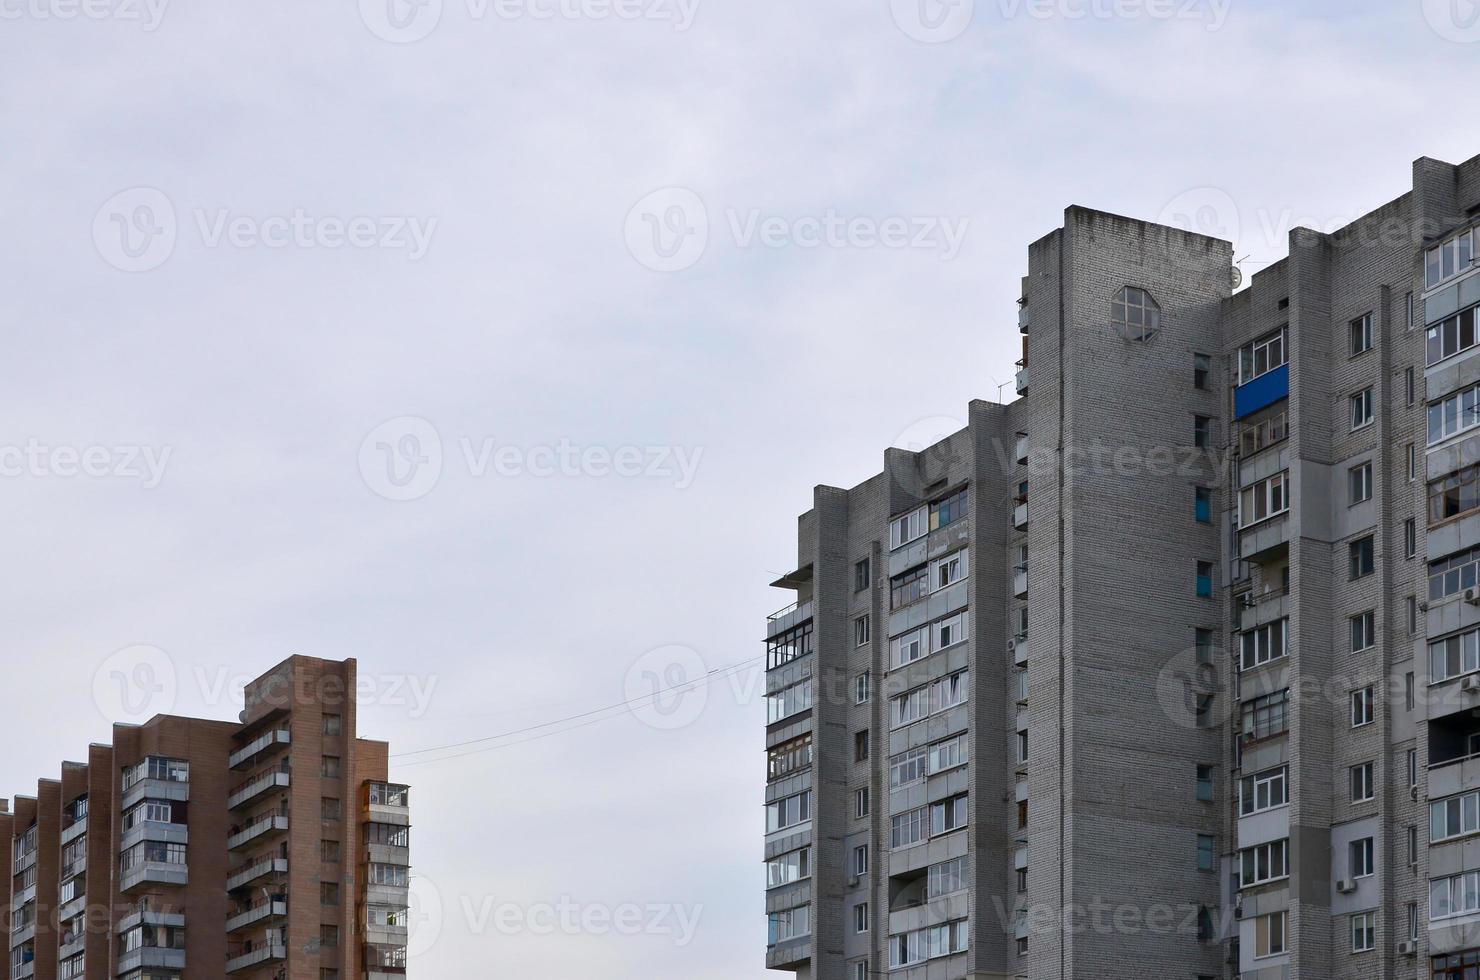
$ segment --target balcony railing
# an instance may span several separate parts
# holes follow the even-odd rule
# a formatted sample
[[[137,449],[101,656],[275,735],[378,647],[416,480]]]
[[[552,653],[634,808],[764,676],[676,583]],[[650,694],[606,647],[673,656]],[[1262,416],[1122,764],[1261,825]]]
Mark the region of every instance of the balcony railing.
[[[248,951],[229,959],[226,964],[226,972],[232,973],[267,962],[286,959],[286,946],[280,943],[267,943],[259,947]]]
[[[230,835],[227,841],[229,849],[235,850],[266,836],[288,830],[288,817],[280,814],[271,814],[248,825],[239,831]]]
[[[229,766],[233,769],[241,768],[263,753],[290,744],[291,734],[288,729],[276,729],[265,733],[255,738],[246,745],[231,754],[229,758]]]
[[[286,874],[288,870],[288,862],[286,858],[273,857],[259,860],[234,870],[228,877],[226,885],[228,891],[242,887],[269,875]]]
[[[288,771],[278,769],[261,775],[238,787],[228,795],[228,808],[235,809],[276,788],[290,786],[290,776]]]
[[[288,913],[288,905],[286,900],[275,899],[261,902],[228,918],[225,926],[228,932],[234,931],[266,921],[286,917]]]

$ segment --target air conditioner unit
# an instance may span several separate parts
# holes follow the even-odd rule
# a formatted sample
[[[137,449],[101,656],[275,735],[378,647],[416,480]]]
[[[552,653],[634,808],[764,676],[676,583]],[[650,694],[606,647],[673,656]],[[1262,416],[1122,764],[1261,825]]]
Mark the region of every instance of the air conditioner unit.
[[[1415,785],[1410,787],[1410,796],[1412,800],[1417,801],[1419,796],[1418,786]]]
[[[1464,590],[1463,598],[1466,603],[1474,605],[1480,605],[1480,588],[1471,587]]]
[[[1243,916],[1243,907],[1241,902],[1233,906],[1233,915],[1235,919],[1241,919]]]
[[[1397,950],[1398,955],[1412,956],[1417,954],[1417,942],[1413,940],[1406,940],[1398,943]]]
[[[1461,691],[1470,692],[1480,691],[1480,675],[1468,675],[1461,680]]]
[[[1015,651],[1017,646],[1017,640],[1010,638],[1007,642],[1007,650],[1010,652]]]
[[[1336,882],[1336,889],[1339,893],[1346,894],[1352,893],[1356,890],[1357,886],[1355,881],[1350,879],[1341,879]]]

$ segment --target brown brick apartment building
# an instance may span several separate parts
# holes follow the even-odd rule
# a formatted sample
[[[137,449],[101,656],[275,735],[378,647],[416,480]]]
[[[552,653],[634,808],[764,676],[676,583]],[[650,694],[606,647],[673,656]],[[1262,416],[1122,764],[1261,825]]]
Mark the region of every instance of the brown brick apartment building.
[[[235,977],[251,980],[389,980],[405,976],[410,822],[407,788],[387,782],[387,743],[356,738],[356,663],[292,657],[248,685],[240,723],[158,715],[143,725],[114,725],[113,745],[90,745],[86,762],[63,762],[59,779],[40,779],[35,796],[18,796],[12,809],[0,801],[0,835],[11,842],[0,854],[11,928],[0,980],[152,980]]]

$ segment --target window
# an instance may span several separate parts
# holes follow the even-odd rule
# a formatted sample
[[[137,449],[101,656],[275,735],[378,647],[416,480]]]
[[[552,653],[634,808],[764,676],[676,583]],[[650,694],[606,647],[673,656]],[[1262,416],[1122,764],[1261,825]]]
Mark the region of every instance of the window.
[[[1430,681],[1437,682],[1475,672],[1480,669],[1480,630],[1471,630],[1428,643],[1430,673]]]
[[[891,579],[891,609],[898,609],[919,599],[929,592],[928,566],[922,565]]]
[[[766,884],[767,889],[783,886],[810,877],[810,848],[805,848],[780,855],[766,862],[767,871]]]
[[[1257,340],[1241,349],[1239,359],[1239,383],[1244,384],[1284,365],[1287,360],[1286,343],[1286,327],[1280,329]]]
[[[1288,767],[1282,766],[1240,778],[1239,809],[1240,816],[1246,816],[1283,806],[1288,802]]]
[[[189,782],[189,765],[188,761],[156,757],[149,757],[136,764],[125,768],[122,774],[122,788],[125,792],[140,780],[156,780],[172,782]]]
[[[1289,876],[1288,855],[1288,839],[1283,839],[1243,849],[1240,853],[1240,873],[1239,884],[1240,888],[1246,888],[1285,878]]]
[[[1370,912],[1365,912],[1352,915],[1350,920],[1351,926],[1351,951],[1354,953],[1370,951],[1375,948],[1375,923],[1374,914]]]
[[[854,756],[855,762],[859,762],[866,761],[869,757],[869,731],[866,729],[855,732],[854,738]]]
[[[870,558],[866,557],[855,562],[854,567],[854,591],[863,591],[871,585],[871,565]]]
[[[1374,795],[1373,775],[1374,767],[1372,761],[1350,767],[1350,798],[1352,802],[1363,802],[1373,799]]]
[[[1470,871],[1461,874],[1433,880],[1430,884],[1430,918],[1435,920],[1480,912],[1480,871]]]
[[[1028,872],[1027,868],[1015,868],[1016,884],[1016,890],[1019,894],[1028,891]]]
[[[1429,564],[1429,601],[1434,602],[1476,586],[1477,569],[1480,565],[1480,545]]]
[[[861,647],[867,645],[870,640],[870,616],[866,614],[854,619],[854,639],[855,647]]]
[[[960,829],[967,824],[967,797],[965,793],[943,801],[931,804],[931,836],[939,836]]]
[[[773,946],[786,941],[810,935],[810,907],[805,905],[791,909],[770,913],[768,921],[768,945]]]
[[[1409,596],[1406,601],[1407,607],[1408,631],[1410,635],[1417,633],[1418,623],[1418,609],[1416,596]]]
[[[768,780],[773,781],[803,770],[811,766],[813,758],[813,740],[810,732],[799,737],[774,746],[768,752]]]
[[[923,627],[901,635],[890,640],[891,667],[896,668],[904,666],[929,654],[929,634]]]
[[[910,542],[917,539],[925,534],[928,511],[926,507],[921,507],[890,521],[890,550],[897,549]]]
[[[891,699],[891,715],[893,727],[899,727],[965,702],[969,685],[969,671],[963,670]]]
[[[1476,308],[1472,306],[1428,327],[1426,333],[1426,350],[1427,364],[1431,366],[1445,359],[1475,346],[1476,342]]]
[[[1407,749],[1405,755],[1405,760],[1408,783],[1410,787],[1416,788],[1418,784],[1418,774],[1417,749]]]
[[[1470,466],[1428,484],[1428,521],[1431,526],[1473,511],[1480,508],[1480,466]]]
[[[1472,229],[1467,229],[1426,252],[1426,288],[1432,289],[1446,280],[1466,271],[1471,265],[1475,257],[1473,250]]]
[[[1212,562],[1204,561],[1198,561],[1196,567],[1196,594],[1200,597],[1211,597],[1213,593],[1213,586],[1214,566]]]
[[[1351,427],[1354,431],[1372,423],[1374,418],[1373,409],[1374,404],[1372,387],[1369,387],[1349,396]]]
[[[1255,919],[1255,957],[1259,958],[1282,954],[1286,951],[1285,938],[1288,911],[1280,911],[1269,915],[1261,916]]]
[[[854,905],[853,910],[854,911],[853,924],[854,932],[858,934],[868,933],[868,917],[869,906],[867,902],[863,902]]]
[[[869,701],[871,694],[871,671],[865,671],[855,676],[855,704],[862,705]]]
[[[1213,722],[1213,709],[1215,702],[1214,694],[1197,694],[1196,703],[1196,723],[1198,727],[1209,727]]]
[[[330,949],[337,948],[339,944],[339,930],[338,925],[322,924],[320,932],[320,943],[321,947]]]
[[[1193,355],[1194,365],[1194,387],[1199,390],[1208,390],[1210,386],[1211,366],[1211,359],[1209,355],[1196,353]]]
[[[1375,611],[1369,610],[1349,618],[1351,652],[1359,652],[1372,647],[1375,643]]]
[[[1027,827],[1029,818],[1029,800],[1019,800],[1017,803],[1017,825],[1018,829],[1023,829]]]
[[[1117,331],[1128,340],[1147,341],[1153,338],[1160,328],[1160,309],[1155,300],[1145,290],[1127,285],[1116,294],[1111,304],[1112,322]]]
[[[1210,765],[1200,764],[1196,768],[1196,799],[1205,802],[1211,802],[1214,798],[1214,767]]]
[[[1405,330],[1412,330],[1415,324],[1415,310],[1414,295],[1411,291],[1406,294],[1405,301]]]
[[[1353,356],[1360,354],[1372,349],[1373,345],[1373,316],[1370,312],[1352,321],[1349,326],[1350,342],[1350,349]]]
[[[1202,628],[1194,628],[1194,644],[1197,662],[1201,664],[1211,664],[1213,660],[1213,645],[1214,635],[1212,629]]]
[[[1240,669],[1246,671],[1286,656],[1288,652],[1288,619],[1280,619],[1245,632],[1240,635]]]
[[[1288,722],[1287,715],[1289,690],[1284,690],[1243,702],[1241,706],[1241,731],[1245,740],[1256,740],[1280,734],[1286,731]]]
[[[933,531],[949,525],[966,516],[968,498],[967,489],[963,488],[946,497],[931,503],[929,507],[929,530]]]
[[[341,801],[337,798],[326,798],[321,799],[321,816],[323,821],[330,822],[338,822],[341,818]]]
[[[1434,843],[1451,838],[1475,833],[1480,827],[1480,791],[1473,791],[1436,801],[1430,804],[1431,828],[1430,842]]]
[[[1211,448],[1211,418],[1203,415],[1194,415],[1194,446],[1198,448]]]
[[[338,736],[342,734],[342,716],[338,714],[329,714],[327,713],[322,716],[323,728],[323,734],[327,736]]]
[[[855,817],[859,819],[867,817],[870,811],[870,794],[869,787],[864,786],[856,789],[854,793],[855,801]]]
[[[1028,732],[1025,730],[1016,733],[1016,761],[1018,764],[1027,763],[1029,755],[1029,739]]]
[[[1195,487],[1194,492],[1194,510],[1195,520],[1200,523],[1212,523],[1212,493],[1210,489],[1205,487]]]
[[[1268,447],[1284,440],[1288,435],[1287,412],[1283,411],[1257,421],[1245,423],[1240,432],[1240,450],[1242,456],[1250,456]]]
[[[810,709],[813,703],[813,687],[811,677],[767,695],[768,725]]]
[[[809,790],[766,804],[767,834],[797,826],[810,820],[810,802],[811,792]]]
[[[867,875],[868,871],[868,846],[865,844],[854,846],[852,854],[851,875],[859,877]]]
[[[895,789],[924,779],[928,772],[927,765],[928,750],[923,746],[895,756],[891,759],[890,778],[890,788]]]
[[[1210,871],[1215,871],[1217,866],[1216,837],[1209,835],[1198,834],[1197,839],[1197,860],[1199,870]]]
[[[774,637],[767,641],[767,669],[774,669],[813,652],[813,622],[809,620]]]
[[[869,974],[869,965],[867,960],[860,960],[852,963],[851,972],[852,980],[868,980]]]
[[[1350,693],[1351,728],[1356,728],[1366,726],[1374,721],[1374,688],[1370,686]]]
[[[1416,532],[1416,520],[1413,518],[1409,518],[1404,521],[1404,552],[1405,558],[1410,559],[1415,558],[1417,549]]]
[[[961,857],[930,866],[927,873],[927,899],[932,899],[966,889],[968,881],[968,858]]]
[[[321,776],[324,778],[337,779],[340,774],[340,760],[338,756],[322,756],[321,763]]]
[[[1416,385],[1415,372],[1413,367],[1409,367],[1405,369],[1405,406],[1411,407],[1415,404],[1416,398]]]
[[[1412,671],[1407,671],[1404,677],[1405,709],[1411,712],[1415,707],[1415,673]]]
[[[1408,847],[1408,865],[1417,865],[1418,861],[1418,829],[1416,825],[1409,825],[1406,829],[1406,835]]]
[[[970,742],[965,732],[931,744],[927,750],[927,760],[930,774],[935,774],[968,763],[970,755]]]
[[[926,839],[927,827],[927,808],[922,807],[891,816],[891,849],[900,849],[920,842]]]
[[[1373,491],[1372,482],[1373,475],[1372,464],[1370,460],[1348,470],[1349,484],[1349,504],[1354,505],[1371,499]]]
[[[936,590],[945,588],[966,578],[969,565],[968,558],[968,549],[964,548],[931,563],[931,589]]]
[[[1284,513],[1288,510],[1289,502],[1287,491],[1288,476],[1283,472],[1257,482],[1241,491],[1239,501],[1239,527],[1246,528],[1266,519]]]
[[[1353,580],[1372,574],[1375,568],[1374,539],[1371,535],[1350,543],[1349,548],[1349,578]]]
[[[1480,385],[1475,385],[1458,392],[1430,405],[1428,409],[1428,444],[1433,445],[1452,436],[1469,430],[1480,424]]]
[[[932,626],[932,651],[943,650],[965,640],[967,629],[967,613],[963,612],[939,621]]]
[[[1349,842],[1349,872],[1352,878],[1370,877],[1374,873],[1375,847],[1374,838],[1368,837]]]
[[[1415,902],[1408,902],[1405,910],[1406,926],[1407,924],[1406,934],[1411,941],[1417,941],[1419,932],[1419,923],[1418,904]]]
[[[890,969],[896,969],[936,958],[969,951],[969,921],[964,919],[892,936],[889,939]]]

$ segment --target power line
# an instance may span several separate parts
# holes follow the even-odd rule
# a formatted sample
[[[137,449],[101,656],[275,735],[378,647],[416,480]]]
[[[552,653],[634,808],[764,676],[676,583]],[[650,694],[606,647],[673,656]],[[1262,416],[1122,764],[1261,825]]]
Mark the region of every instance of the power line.
[[[620,702],[557,719],[496,734],[395,754],[389,757],[394,760],[473,746],[483,746],[469,751],[431,759],[422,759],[399,763],[407,767],[445,761],[520,744],[579,729],[618,716],[606,713],[641,705],[669,693],[691,690],[725,676],[732,676],[742,669],[764,658],[759,656],[709,671],[702,677]],[[497,745],[485,744],[563,725],[574,720],[581,723]]]

